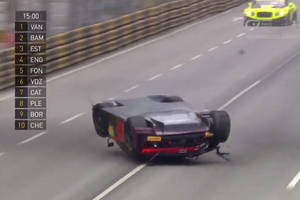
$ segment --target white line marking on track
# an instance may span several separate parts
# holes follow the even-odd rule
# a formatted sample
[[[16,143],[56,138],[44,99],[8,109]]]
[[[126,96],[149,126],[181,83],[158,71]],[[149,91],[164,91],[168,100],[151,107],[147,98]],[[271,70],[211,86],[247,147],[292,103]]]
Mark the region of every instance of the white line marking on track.
[[[233,9],[230,9],[224,12],[222,13],[225,14],[230,13],[232,10]]]
[[[234,22],[238,21],[243,20],[243,17],[236,17],[231,21]]]
[[[247,34],[245,33],[241,33],[235,36],[238,38],[239,38]]]
[[[248,30],[252,31],[255,30],[255,29],[256,28],[252,27]]]
[[[158,74],[148,79],[150,81],[154,80],[162,76],[162,74]]]
[[[190,61],[193,61],[201,57],[203,55],[200,54],[198,55],[197,55],[191,58]]]
[[[224,45],[228,44],[232,42],[232,39],[230,39],[223,42]]]
[[[248,87],[242,91],[232,98],[227,102],[219,108],[218,109],[218,110],[222,110],[224,109],[235,101],[243,95],[249,91],[261,82],[259,79],[257,82],[256,80],[256,82],[252,84]]]
[[[78,118],[86,113],[80,113],[78,114],[77,114],[61,122],[60,121],[60,125],[65,124],[71,121],[76,119],[77,118]]]
[[[14,97],[14,95],[8,95],[6,96],[5,96],[1,98],[0,97],[0,102],[3,101],[10,99]]]
[[[107,99],[110,101],[116,100],[115,99],[115,97],[112,97]]]
[[[300,180],[300,170],[296,175],[287,186],[286,189],[290,190],[294,189],[294,188]]]
[[[134,85],[136,86],[133,86],[123,91],[126,93],[127,93],[139,87],[139,85]]]
[[[4,155],[5,153],[4,152],[0,152],[0,157]]]
[[[208,52],[211,52],[219,48],[219,46],[214,46],[216,47],[213,47],[209,49],[208,48]]]
[[[183,66],[185,65],[183,64],[179,64],[171,68],[170,69],[170,70],[174,70],[182,67]]]
[[[116,182],[101,193],[97,196],[94,198],[92,199],[95,200],[100,200],[102,199],[111,192],[126,181],[131,177],[140,171],[147,166],[145,165],[147,164],[143,164],[139,165],[123,177]]]
[[[96,61],[83,66],[76,69],[71,70],[67,72],[61,74],[47,79],[47,82],[51,82],[60,78],[62,78],[69,75],[86,69],[92,67],[97,64],[101,63],[105,61],[113,58],[127,53],[134,50],[147,45],[166,38],[176,34],[180,32],[182,32],[195,26],[203,23],[208,22],[215,19],[219,17],[227,14],[233,10],[231,9],[226,11],[208,18],[201,21],[196,22],[186,26],[182,28],[156,38],[137,45],[133,47],[126,49],[111,55],[103,58]]]
[[[48,132],[45,131],[43,132],[42,132],[31,137],[23,141],[18,143],[17,145],[20,145],[25,144],[41,136],[46,134]]]
[[[300,51],[298,51],[286,60],[280,64],[275,68],[267,74],[262,77],[261,80],[263,81],[267,79],[272,76],[272,75],[276,73],[287,65],[297,57],[299,57],[300,55]]]

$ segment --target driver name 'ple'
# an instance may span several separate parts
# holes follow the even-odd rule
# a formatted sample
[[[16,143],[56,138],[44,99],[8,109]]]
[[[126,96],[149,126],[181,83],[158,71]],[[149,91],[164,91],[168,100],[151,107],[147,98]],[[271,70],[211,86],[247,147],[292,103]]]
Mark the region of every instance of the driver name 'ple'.
[[[46,98],[29,98],[28,102],[27,104],[29,108],[42,108],[46,107]]]

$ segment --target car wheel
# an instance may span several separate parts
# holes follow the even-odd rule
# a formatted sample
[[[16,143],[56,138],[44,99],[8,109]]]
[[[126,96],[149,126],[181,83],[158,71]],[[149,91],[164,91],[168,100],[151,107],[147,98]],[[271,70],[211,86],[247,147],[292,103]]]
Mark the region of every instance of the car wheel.
[[[106,113],[101,110],[101,109],[110,107],[114,107],[116,105],[111,102],[104,102],[106,103],[101,103],[94,106],[93,107],[93,120],[96,132],[100,137],[108,137],[109,133],[108,132],[108,122],[109,124],[108,116]]]
[[[292,19],[291,21],[290,15],[288,15],[285,20],[284,22],[284,26],[288,26],[292,24]]]
[[[295,12],[293,18],[294,23],[297,24],[298,20],[297,17],[298,19],[297,14],[297,12]]]
[[[278,26],[287,26],[288,24],[288,17],[284,17],[284,19],[283,17],[281,21],[280,19],[280,23],[279,21]]]
[[[229,114],[225,111],[213,111],[209,113],[212,119],[211,131],[214,135],[213,140],[217,143],[221,143],[225,142],[229,138],[231,125],[231,122]]]

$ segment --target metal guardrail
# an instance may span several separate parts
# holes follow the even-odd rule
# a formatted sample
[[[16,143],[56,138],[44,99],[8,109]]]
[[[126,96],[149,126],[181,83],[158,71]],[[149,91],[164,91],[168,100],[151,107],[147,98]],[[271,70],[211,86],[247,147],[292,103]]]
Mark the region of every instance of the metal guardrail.
[[[104,54],[147,37],[200,18],[209,15],[224,11],[231,8],[239,5],[248,0],[178,0],[147,9],[141,10],[134,13],[122,16],[105,22],[84,27],[54,36],[47,39],[47,62],[46,67],[48,73],[64,68],[68,67],[85,60],[96,56]],[[8,50],[0,52],[0,90],[14,85],[15,70],[14,65],[14,47]]]

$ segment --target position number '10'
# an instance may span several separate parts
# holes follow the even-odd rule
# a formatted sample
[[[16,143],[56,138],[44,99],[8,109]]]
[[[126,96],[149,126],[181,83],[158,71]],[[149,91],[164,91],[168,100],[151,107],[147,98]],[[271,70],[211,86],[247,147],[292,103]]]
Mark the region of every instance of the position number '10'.
[[[18,127],[18,128],[22,129],[26,128],[26,126],[25,122],[19,122],[17,123]]]

